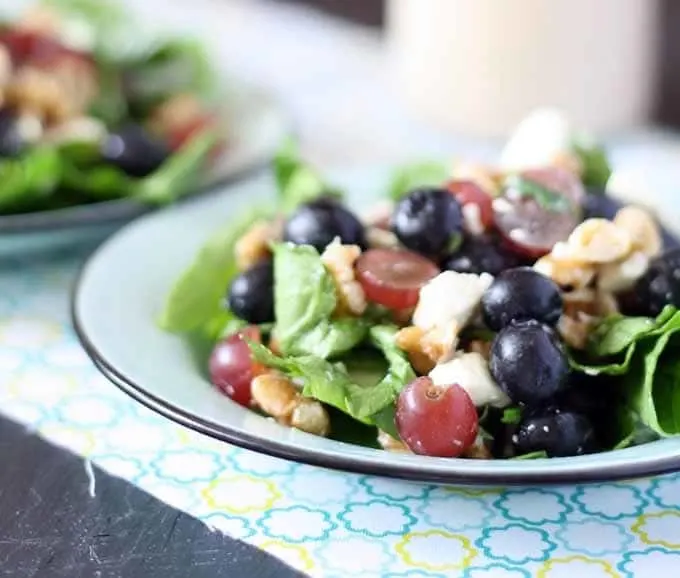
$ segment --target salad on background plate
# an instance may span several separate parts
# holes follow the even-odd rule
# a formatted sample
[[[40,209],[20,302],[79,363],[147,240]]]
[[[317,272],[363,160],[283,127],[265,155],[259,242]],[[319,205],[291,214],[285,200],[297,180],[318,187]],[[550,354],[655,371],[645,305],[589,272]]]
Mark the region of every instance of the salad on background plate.
[[[611,172],[604,150],[585,135],[574,132],[560,112],[542,109],[522,122],[504,149],[497,165],[419,163],[397,170],[383,201],[360,214],[342,203],[344,194],[299,158],[292,143],[282,148],[274,164],[279,202],[254,208],[215,233],[171,290],[158,322],[162,329],[212,344],[203,368],[213,385],[235,402],[293,428],[345,442],[434,457],[490,459],[561,458],[624,448],[680,434],[680,340],[680,247],[659,225],[650,210],[640,205],[622,205],[607,193]]]

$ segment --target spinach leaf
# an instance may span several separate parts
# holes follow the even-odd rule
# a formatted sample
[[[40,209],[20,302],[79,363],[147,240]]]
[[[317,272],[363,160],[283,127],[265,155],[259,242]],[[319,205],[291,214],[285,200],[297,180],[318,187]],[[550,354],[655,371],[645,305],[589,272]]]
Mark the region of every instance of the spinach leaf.
[[[395,171],[388,187],[388,193],[390,198],[394,200],[398,200],[413,189],[422,186],[438,186],[451,177],[451,172],[450,168],[444,164],[430,161],[423,161],[421,162],[413,163],[400,168]]]
[[[102,164],[97,165],[81,166],[64,160],[62,180],[62,186],[67,189],[72,190],[97,200],[109,200],[119,198],[131,193],[137,184],[137,179],[130,177],[115,166]]]
[[[181,196],[194,191],[204,180],[206,162],[210,153],[218,139],[217,135],[210,131],[203,131],[197,135],[166,160],[160,168],[150,175],[139,180],[133,191],[132,196],[142,201],[157,204],[166,204],[174,201]]]
[[[365,338],[369,325],[367,321],[359,318],[331,319],[337,300],[333,280],[321,261],[318,253],[313,247],[279,244],[274,247],[274,303],[276,324],[274,331],[280,350],[286,355],[314,355],[324,359],[341,354],[355,347]]]
[[[624,385],[627,391],[629,407],[640,417],[640,421],[661,436],[680,435],[680,359],[677,355],[680,351],[680,344],[674,337],[680,329],[680,322],[677,325],[660,336],[657,340],[644,343],[639,356],[626,377]]]
[[[585,137],[581,136],[574,139],[572,143],[572,149],[579,159],[583,168],[582,176],[582,180],[585,186],[591,189],[599,190],[603,191],[611,175],[612,171],[604,148],[597,143]]]
[[[397,396],[404,386],[416,377],[405,355],[395,346],[394,339],[397,329],[392,326],[375,326],[371,332],[371,342],[380,349],[387,360],[388,366],[387,372],[376,384],[357,383],[342,363],[332,363],[313,355],[307,355],[296,357],[277,357],[262,345],[249,342],[254,359],[265,366],[277,369],[302,384],[302,394],[334,407],[364,423],[377,425],[391,435],[397,435],[394,423],[394,403]]]
[[[194,261],[175,284],[168,296],[158,321],[160,327],[171,332],[186,332],[199,329],[215,319],[221,317],[221,302],[229,284],[238,272],[234,255],[234,247],[236,242],[255,221],[272,217],[270,210],[262,207],[255,207],[212,236],[197,255]]]
[[[596,357],[604,357],[621,353],[634,342],[644,336],[657,326],[656,320],[645,317],[633,317],[613,316],[604,320],[590,335],[588,346],[589,354]]]
[[[618,430],[623,433],[623,437],[612,448],[613,450],[622,449],[658,440],[660,436],[653,430],[644,424],[636,413],[626,408],[619,417]]]
[[[56,150],[50,147],[36,147],[23,155],[19,159],[9,158],[0,160],[0,209],[7,210],[24,207],[43,200],[50,196],[56,189],[61,179],[62,167],[61,160]]]
[[[273,170],[281,207],[285,213],[289,213],[301,204],[308,202],[323,196],[341,197],[342,193],[326,183],[318,173],[310,166],[301,160],[296,143],[291,139],[285,142],[278,150],[273,163]]]
[[[96,118],[100,119],[108,126],[115,126],[120,124],[124,121],[128,114],[128,103],[124,93],[123,84],[123,80],[120,67],[113,63],[101,59],[96,62],[99,90],[94,100],[90,106],[90,114]]]

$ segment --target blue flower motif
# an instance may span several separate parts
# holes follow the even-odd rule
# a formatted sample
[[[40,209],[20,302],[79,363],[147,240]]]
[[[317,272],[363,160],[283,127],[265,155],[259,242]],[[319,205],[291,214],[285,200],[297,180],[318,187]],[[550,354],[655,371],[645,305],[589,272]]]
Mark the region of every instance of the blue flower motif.
[[[626,517],[641,515],[648,502],[638,488],[633,485],[610,483],[595,486],[591,485],[578,487],[573,496],[574,503],[578,505],[580,511],[585,514],[598,516],[610,520],[620,520]],[[622,497],[614,499],[617,493]]]
[[[467,568],[464,573],[462,578],[478,578],[479,573],[490,578],[498,575],[498,570],[504,570],[503,578],[532,578],[532,577],[528,570],[522,568],[515,565],[511,567],[498,563],[494,563],[484,566],[475,566]]]
[[[557,492],[534,488],[519,490],[511,490],[499,496],[494,502],[494,506],[503,512],[505,518],[531,524],[542,524],[552,522],[561,524],[566,522],[566,515],[574,509],[566,503],[563,495]]]
[[[645,578],[649,576],[658,576],[663,577],[672,575],[666,573],[668,570],[680,568],[680,551],[674,550],[670,550],[658,547],[654,547],[639,551],[624,552],[621,562],[617,565],[617,569],[621,571],[626,578]],[[644,565],[644,575],[641,568],[635,568],[635,565],[638,561]]]
[[[122,455],[115,453],[109,454],[101,454],[91,456],[96,465],[115,475],[123,478],[128,481],[135,482],[146,472],[145,467],[141,460],[135,457],[126,455]],[[131,473],[131,470],[135,470],[135,474]]]
[[[200,519],[210,527],[220,531],[238,539],[248,539],[256,534],[255,530],[247,519],[240,516],[230,515],[222,513],[212,513]]]
[[[567,550],[592,556],[601,556],[625,551],[634,540],[625,528],[613,523],[602,522],[596,519],[588,519],[562,526],[556,531],[555,536]],[[610,545],[605,545],[608,540]]]
[[[673,508],[677,507],[678,495],[680,495],[680,473],[669,475],[652,479],[650,484],[647,489],[646,494],[657,506],[664,508]],[[672,492],[672,496],[666,497],[664,493],[667,491]]]
[[[422,501],[418,504],[417,512],[428,525],[445,529],[452,532],[462,531],[483,528],[488,526],[495,515],[487,501],[482,498],[450,494],[449,495]]]
[[[356,477],[320,468],[306,468],[304,472],[299,475],[292,475],[282,476],[278,486],[293,503],[304,503],[310,506],[334,506],[334,509],[338,509],[352,498],[357,499],[357,490]],[[318,490],[323,487],[323,491]]]
[[[338,517],[343,522],[346,529],[374,537],[382,537],[390,535],[402,535],[410,530],[417,520],[406,506],[399,504],[395,504],[380,500],[373,500],[363,503],[348,503]]]
[[[329,514],[322,510],[317,510],[299,505],[283,508],[274,508],[265,512],[263,516],[256,521],[257,525],[268,538],[281,539],[293,543],[301,543],[312,540],[327,540],[331,531],[337,528],[337,524],[331,520]]]
[[[483,529],[481,537],[475,541],[475,545],[481,549],[488,558],[505,561],[512,564],[522,564],[532,561],[540,562],[548,559],[550,553],[558,547],[544,530],[533,528],[528,528],[519,524],[510,524],[502,527],[491,527]],[[505,549],[507,553],[501,553],[496,550]]]
[[[380,498],[387,498],[393,501],[405,501],[410,499],[421,500],[425,500],[436,486],[432,486],[372,476],[363,476],[359,478],[359,484],[363,487],[369,495]]]
[[[292,462],[247,450],[235,448],[226,459],[226,460],[236,472],[244,474],[259,476],[271,476],[275,475],[288,476],[294,475],[297,469],[301,467],[299,464]]]

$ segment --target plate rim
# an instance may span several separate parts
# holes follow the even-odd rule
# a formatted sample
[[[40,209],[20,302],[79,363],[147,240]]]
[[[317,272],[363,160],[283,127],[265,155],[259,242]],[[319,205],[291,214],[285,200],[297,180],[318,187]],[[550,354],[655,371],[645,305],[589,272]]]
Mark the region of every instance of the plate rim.
[[[77,338],[97,370],[113,384],[133,399],[155,412],[172,421],[215,439],[259,453],[299,463],[358,474],[379,476],[416,482],[463,486],[486,486],[505,487],[528,486],[552,486],[564,484],[589,484],[645,478],[680,471],[680,454],[662,456],[642,461],[629,461],[621,463],[606,464],[585,470],[551,472],[548,467],[544,471],[510,472],[457,472],[450,470],[444,472],[412,465],[381,461],[366,462],[340,452],[329,454],[300,446],[295,446],[232,428],[228,423],[218,423],[200,417],[150,392],[141,384],[117,369],[96,346],[88,334],[78,312],[78,302],[84,286],[89,266],[109,244],[114,243],[119,235],[125,232],[126,226],[95,250],[81,266],[71,287],[69,298],[70,317]]]

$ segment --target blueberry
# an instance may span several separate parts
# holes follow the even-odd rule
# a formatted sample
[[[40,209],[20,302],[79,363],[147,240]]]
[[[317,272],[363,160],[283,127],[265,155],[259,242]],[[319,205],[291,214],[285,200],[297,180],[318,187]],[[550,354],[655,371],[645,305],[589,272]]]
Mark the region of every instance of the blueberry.
[[[109,134],[101,144],[101,155],[103,160],[119,168],[128,175],[136,177],[144,177],[155,171],[166,160],[170,153],[166,144],[154,137],[139,125],[130,124],[117,131]]]
[[[489,236],[467,236],[457,251],[444,260],[443,268],[461,273],[469,273],[480,274],[485,272],[495,276],[499,274],[504,270],[518,266],[519,262],[517,257],[502,248],[497,240]]]
[[[609,220],[613,219],[615,215],[621,207],[620,203],[604,193],[605,191],[589,189],[588,194],[585,195],[582,202],[583,215],[584,219],[595,218],[604,218]]]
[[[544,450],[549,457],[563,457],[581,455],[593,451],[595,446],[595,436],[592,424],[588,418],[582,414],[570,411],[561,411],[557,409],[550,409],[531,414],[522,421],[513,437],[513,443],[518,453],[526,453]]]
[[[354,214],[333,199],[323,198],[300,206],[294,214],[287,221],[284,228],[284,240],[299,245],[310,245],[314,247],[320,252],[337,237],[345,244],[356,244],[365,249],[366,245],[364,227]]]
[[[463,217],[460,204],[451,193],[443,189],[429,188],[421,188],[413,191],[401,200],[397,205],[392,217],[392,230],[404,246],[414,251],[430,257],[436,257],[444,255],[451,250],[452,243],[457,242],[462,234]]]
[[[482,300],[482,310],[485,323],[491,329],[497,331],[508,325],[512,321],[528,320],[533,319],[549,325],[556,324],[562,312],[563,306],[560,288],[550,279],[529,267],[519,267],[504,271],[499,274],[484,294]]]
[[[252,324],[266,323],[274,321],[274,307],[273,286],[274,278],[272,261],[264,261],[253,266],[234,279],[229,289],[227,300],[230,310],[238,317]]]
[[[570,370],[569,363],[563,346],[555,332],[550,328],[536,321],[515,322],[501,330],[496,336],[492,344],[490,356],[490,371],[498,384],[515,403],[523,403],[529,405],[537,405],[551,400],[567,386]]]
[[[19,125],[18,119],[14,113],[8,109],[0,109],[0,157],[17,157],[23,152],[27,144],[21,133]]]
[[[635,289],[637,300],[646,315],[657,316],[666,305],[673,305],[680,308],[680,248],[668,250],[653,261],[646,273],[637,283]]]

